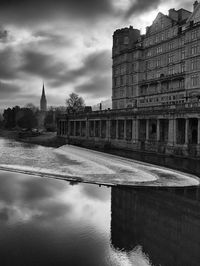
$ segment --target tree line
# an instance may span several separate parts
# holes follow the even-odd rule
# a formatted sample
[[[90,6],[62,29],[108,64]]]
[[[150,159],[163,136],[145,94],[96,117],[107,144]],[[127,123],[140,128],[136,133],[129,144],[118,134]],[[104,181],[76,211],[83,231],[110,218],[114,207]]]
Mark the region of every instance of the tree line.
[[[1,128],[4,128],[9,130],[14,129],[25,129],[30,130],[34,128],[38,128],[39,126],[39,122],[41,113],[37,107],[36,108],[33,104],[29,104],[25,107],[20,108],[22,107],[17,106],[10,108],[5,109],[1,118],[1,122],[0,124]],[[56,130],[55,119],[58,114],[62,112],[63,112],[64,107],[60,107],[56,108],[50,107],[48,111],[45,114],[44,123],[43,125],[45,129],[50,131],[54,131]]]
[[[21,128],[30,130],[39,126],[39,121],[41,113],[39,109],[34,104],[30,103],[29,103],[24,107],[17,106],[10,108],[10,107],[4,110],[3,114],[0,120],[0,126],[6,129],[16,129]],[[45,113],[44,124],[44,128],[49,131],[55,131],[56,129],[56,123],[55,125],[56,118],[59,114],[66,111],[70,113],[73,112],[78,112],[83,110],[85,106],[85,104],[83,98],[78,95],[72,92],[66,100],[66,107],[63,106],[54,108],[55,107],[50,107],[48,111]]]

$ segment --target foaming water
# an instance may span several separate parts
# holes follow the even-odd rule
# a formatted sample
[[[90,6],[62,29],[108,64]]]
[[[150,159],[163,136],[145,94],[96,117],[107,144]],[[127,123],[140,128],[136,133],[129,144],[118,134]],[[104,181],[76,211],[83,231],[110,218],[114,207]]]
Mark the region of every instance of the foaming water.
[[[8,170],[17,172],[64,179],[74,181],[101,184],[114,185],[121,184],[119,185],[148,186],[195,186],[199,185],[199,179],[190,175],[148,164],[137,162],[133,160],[126,159],[108,154],[68,145],[63,146],[57,149],[22,143],[11,140],[0,138],[0,170]]]

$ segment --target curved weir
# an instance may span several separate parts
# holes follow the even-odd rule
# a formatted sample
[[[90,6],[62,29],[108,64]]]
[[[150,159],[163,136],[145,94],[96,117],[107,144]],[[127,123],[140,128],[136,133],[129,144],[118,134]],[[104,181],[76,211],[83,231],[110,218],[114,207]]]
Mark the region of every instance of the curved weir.
[[[121,157],[87,149],[68,145],[63,146],[57,149],[44,147],[36,145],[31,145],[17,142],[10,140],[0,139],[0,169],[5,170],[41,176],[63,179],[70,181],[100,184],[113,186],[118,185],[143,186],[167,186],[172,187],[195,186],[199,186],[199,178],[194,176],[177,171]]]

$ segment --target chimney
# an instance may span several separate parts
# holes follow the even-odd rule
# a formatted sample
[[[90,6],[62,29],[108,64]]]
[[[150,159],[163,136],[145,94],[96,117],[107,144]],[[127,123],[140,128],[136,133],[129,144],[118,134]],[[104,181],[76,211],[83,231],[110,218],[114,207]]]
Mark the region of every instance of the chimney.
[[[146,28],[146,35],[148,32],[150,27],[148,25]]]
[[[173,20],[178,21],[178,13],[174,8],[169,10],[169,15],[168,16]]]
[[[195,10],[198,4],[198,1],[195,1],[193,4],[193,10]]]

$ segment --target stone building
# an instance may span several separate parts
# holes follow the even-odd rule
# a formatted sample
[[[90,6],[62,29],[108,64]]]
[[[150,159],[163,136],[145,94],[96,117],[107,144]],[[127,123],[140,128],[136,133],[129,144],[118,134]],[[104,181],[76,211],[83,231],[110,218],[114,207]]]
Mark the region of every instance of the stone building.
[[[200,4],[196,1],[193,5],[193,13],[183,9],[170,9],[168,15],[159,13],[153,22],[152,25],[146,28],[146,34],[141,35],[139,30],[132,27],[115,30],[113,37],[113,63],[112,110],[94,112],[83,114],[64,115],[59,119],[58,134],[65,136],[69,142],[79,142],[87,146],[90,142],[96,145],[107,144],[111,146],[129,149],[188,156],[200,156]]]

